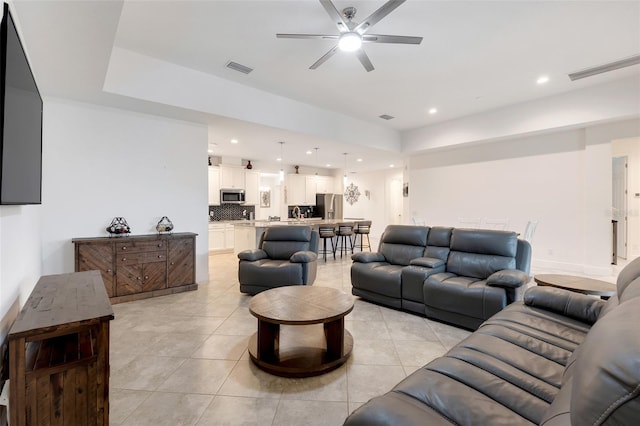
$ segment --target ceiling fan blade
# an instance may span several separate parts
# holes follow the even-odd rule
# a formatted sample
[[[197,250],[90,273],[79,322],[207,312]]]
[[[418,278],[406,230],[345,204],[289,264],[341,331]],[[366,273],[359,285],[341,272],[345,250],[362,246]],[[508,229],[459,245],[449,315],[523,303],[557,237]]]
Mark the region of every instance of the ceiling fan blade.
[[[341,33],[350,30],[349,26],[344,19],[342,15],[336,8],[334,4],[329,0],[320,0],[320,2],[330,17]]]
[[[336,40],[339,39],[339,35],[331,35],[309,34],[276,34],[277,39],[278,38],[303,39],[332,39]]]
[[[375,69],[374,68],[370,60],[364,50],[362,48],[358,50],[357,49],[356,54],[358,58],[366,70],[368,72],[369,72]]]
[[[374,25],[406,1],[407,0],[389,0],[382,6],[359,24],[357,25],[353,31],[360,32],[358,33],[363,34]]]
[[[325,62],[337,52],[338,48],[338,46],[336,45],[313,64],[308,68],[314,70],[316,69]]]
[[[367,34],[362,37],[363,42],[391,43],[400,44],[420,44],[423,38],[422,37],[406,36],[384,35],[379,35]]]

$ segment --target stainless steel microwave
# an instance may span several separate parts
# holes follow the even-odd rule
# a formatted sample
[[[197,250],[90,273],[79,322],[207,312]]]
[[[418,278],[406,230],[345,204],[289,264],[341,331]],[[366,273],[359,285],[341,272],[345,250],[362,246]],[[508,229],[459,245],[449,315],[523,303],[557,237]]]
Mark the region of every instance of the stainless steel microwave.
[[[220,195],[221,203],[226,204],[245,204],[245,191],[242,189],[220,189]]]

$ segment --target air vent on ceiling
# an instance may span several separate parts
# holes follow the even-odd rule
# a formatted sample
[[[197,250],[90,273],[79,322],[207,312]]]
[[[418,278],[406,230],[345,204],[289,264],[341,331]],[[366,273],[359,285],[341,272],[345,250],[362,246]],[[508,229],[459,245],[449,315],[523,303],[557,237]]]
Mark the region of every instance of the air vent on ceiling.
[[[640,64],[640,55],[636,55],[631,57],[609,63],[589,68],[583,70],[568,74],[569,78],[573,81],[579,79],[607,72],[630,66]]]
[[[253,71],[253,68],[251,68],[233,61],[229,61],[226,65],[227,68],[246,74],[248,74]]]
[[[390,120],[395,118],[396,117],[386,114],[382,114],[384,115],[380,115],[379,118],[386,120]]]

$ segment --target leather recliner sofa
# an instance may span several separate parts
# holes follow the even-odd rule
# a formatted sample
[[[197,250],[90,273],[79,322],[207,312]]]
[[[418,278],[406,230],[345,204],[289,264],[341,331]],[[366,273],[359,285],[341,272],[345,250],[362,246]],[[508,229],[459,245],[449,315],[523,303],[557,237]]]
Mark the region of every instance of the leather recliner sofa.
[[[514,232],[400,225],[389,225],[382,235],[378,252],[353,254],[351,271],[352,293],[365,299],[388,306],[436,318],[475,330],[482,322],[521,296],[521,289],[529,280],[531,249],[529,243],[518,239]]]
[[[317,271],[318,233],[307,226],[274,226],[265,230],[261,237],[258,249],[246,250],[238,253],[239,263],[238,276],[241,292],[253,295],[270,288],[293,285],[312,285],[315,280]]]
[[[344,423],[349,426],[410,425],[534,425],[554,426],[587,425],[636,425],[640,420],[640,257],[626,266],[617,277],[617,294],[606,302],[590,296],[550,287],[532,287],[525,293],[523,301],[515,302],[483,323],[480,328],[446,353],[408,376],[386,394],[374,398],[356,410]]]

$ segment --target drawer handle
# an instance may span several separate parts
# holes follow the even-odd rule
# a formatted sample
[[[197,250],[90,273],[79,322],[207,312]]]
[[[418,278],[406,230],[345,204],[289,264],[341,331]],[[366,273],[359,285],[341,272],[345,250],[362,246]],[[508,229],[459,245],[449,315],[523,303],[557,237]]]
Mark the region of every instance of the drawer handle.
[[[128,258],[124,257],[123,256],[122,261],[126,261],[127,259]]]
[[[128,247],[124,246],[123,245],[122,250],[126,250],[127,248]]]
[[[169,264],[173,265],[176,263],[172,262]]]
[[[160,243],[156,246],[161,247],[162,247],[162,243]]]
[[[161,258],[162,258],[162,255],[159,255],[156,257]]]
[[[147,276],[146,274],[144,277],[145,280],[148,280],[149,278],[148,274]]]
[[[111,273],[113,271],[111,269],[107,269],[106,271],[107,273]]]
[[[141,280],[141,277],[136,277],[137,280]]]

